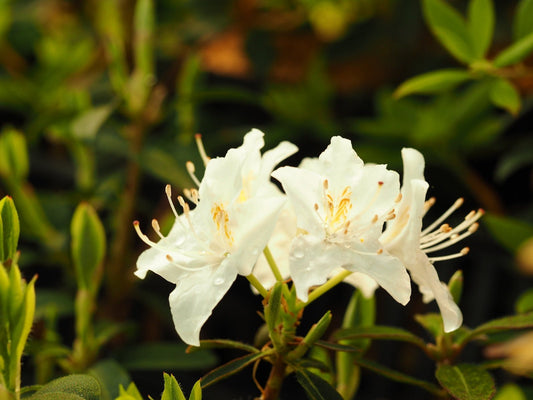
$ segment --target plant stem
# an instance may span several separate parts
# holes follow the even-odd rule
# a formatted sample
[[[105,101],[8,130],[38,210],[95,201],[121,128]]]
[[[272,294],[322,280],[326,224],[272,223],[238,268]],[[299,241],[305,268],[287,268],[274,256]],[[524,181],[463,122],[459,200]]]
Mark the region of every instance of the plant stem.
[[[278,282],[282,282],[283,278],[279,269],[276,262],[275,261],[271,252],[268,247],[269,246],[266,246],[263,251],[263,252],[270,267],[275,277]]]
[[[285,375],[286,365],[282,358],[278,355],[275,360],[272,367],[267,383],[260,399],[263,400],[278,400],[281,388]]]
[[[246,277],[251,284],[263,297],[264,298],[268,296],[268,292],[266,289],[253,274],[251,274],[247,276]]]
[[[351,271],[345,270],[327,281],[327,282],[320,286],[309,294],[307,302],[298,304],[296,307],[297,311],[302,309],[315,300],[343,281],[346,277],[353,273]]]

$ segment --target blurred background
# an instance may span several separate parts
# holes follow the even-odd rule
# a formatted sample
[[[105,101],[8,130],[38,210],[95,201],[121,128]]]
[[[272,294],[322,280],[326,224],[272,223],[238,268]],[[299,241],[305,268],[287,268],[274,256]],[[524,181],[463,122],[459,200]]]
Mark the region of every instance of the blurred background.
[[[97,210],[106,232],[107,249],[95,318],[100,323],[120,326],[121,333],[102,347],[93,362],[114,361],[133,378],[144,395],[158,396],[162,388],[161,370],[174,373],[186,389],[208,369],[236,354],[226,351],[207,353],[198,359],[184,361],[163,345],[178,343],[166,301],[173,286],[153,274],[142,282],[133,276],[136,257],[145,247],[132,230],[133,219],[148,227],[151,219],[158,217],[165,231],[173,222],[163,189],[168,182],[176,192],[193,186],[185,169],[186,160],[201,166],[193,135],[201,133],[208,156],[219,156],[241,143],[243,135],[253,127],[264,130],[267,149],[286,139],[296,144],[301,151],[286,162],[296,166],[304,156],[318,156],[334,134],[351,139],[358,154],[367,162],[385,163],[401,172],[400,148],[415,147],[426,156],[426,177],[437,202],[427,217],[429,221],[444,212],[458,197],[465,196],[465,206],[450,219],[457,224],[471,209],[484,208],[487,212],[480,231],[466,241],[472,252],[464,258],[437,264],[442,280],[446,282],[457,268],[464,272],[464,293],[461,305],[467,326],[475,326],[489,319],[513,313],[518,298],[532,286],[533,262],[533,116],[532,110],[533,76],[531,57],[524,61],[524,73],[512,80],[522,99],[522,110],[513,115],[491,104],[484,80],[468,83],[437,95],[393,98],[394,89],[408,78],[432,70],[460,66],[433,37],[424,20],[420,2],[407,0],[108,0],[104,1],[8,0],[0,1],[0,195],[12,195],[22,220],[21,268],[27,278],[37,272],[37,316],[23,384],[44,381],[62,372],[55,352],[43,352],[44,345],[70,346],[74,336],[73,319],[76,286],[70,256],[69,232],[72,215],[79,202],[88,202]],[[252,342],[261,322],[256,313],[261,301],[250,293],[246,280],[238,280],[203,328],[202,338],[228,338]],[[388,366],[422,378],[432,379],[431,364],[416,350],[382,342],[371,348],[371,355]],[[423,304],[417,292],[406,309],[378,291],[378,323],[403,327],[425,335],[412,316],[437,307]],[[425,392],[394,383],[364,371],[359,399],[428,398]],[[205,391],[205,399],[252,399],[256,392],[250,369]],[[496,7],[495,35],[488,57],[510,43],[517,1],[498,1]],[[342,286],[331,296],[326,296],[308,309],[310,323],[331,308],[338,324],[353,289]],[[305,396],[289,378],[286,391],[296,398]],[[475,347],[464,355],[476,361],[484,356]],[[461,13],[466,9],[467,1],[449,0]],[[504,373],[496,379],[510,379]]]

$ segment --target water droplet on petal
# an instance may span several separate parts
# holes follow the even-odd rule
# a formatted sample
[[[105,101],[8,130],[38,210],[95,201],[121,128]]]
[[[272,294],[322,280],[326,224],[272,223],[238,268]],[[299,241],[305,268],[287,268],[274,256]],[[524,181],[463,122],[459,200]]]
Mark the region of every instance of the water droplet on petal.
[[[224,279],[220,277],[219,277],[214,280],[214,285],[219,286],[223,284],[224,283]]]
[[[294,250],[293,257],[296,258],[300,259],[304,257],[304,252],[300,250],[296,250],[295,252]]]

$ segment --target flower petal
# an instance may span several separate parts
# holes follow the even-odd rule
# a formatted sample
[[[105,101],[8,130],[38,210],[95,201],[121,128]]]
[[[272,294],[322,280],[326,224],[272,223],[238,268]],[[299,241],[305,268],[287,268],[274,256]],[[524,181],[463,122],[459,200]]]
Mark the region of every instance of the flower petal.
[[[210,315],[215,307],[229,289],[237,276],[237,272],[229,263],[223,262],[217,267],[213,267],[202,269],[192,274],[186,279],[181,280],[170,294],[169,299],[174,324],[177,332],[183,341],[190,345],[199,346],[199,336],[201,328]]]

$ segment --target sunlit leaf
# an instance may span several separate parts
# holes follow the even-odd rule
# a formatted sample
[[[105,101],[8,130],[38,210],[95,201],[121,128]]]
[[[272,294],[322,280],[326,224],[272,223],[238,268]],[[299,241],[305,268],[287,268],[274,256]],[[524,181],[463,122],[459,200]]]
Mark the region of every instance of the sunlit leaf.
[[[109,117],[115,106],[113,103],[93,108],[88,110],[72,121],[71,128],[75,137],[79,139],[94,139],[100,128]]]
[[[438,93],[450,90],[462,83],[472,78],[468,71],[459,69],[446,69],[442,70],[434,71],[413,77],[400,85],[393,94],[397,99],[407,95],[414,94],[431,94]]]
[[[161,396],[161,400],[186,400],[184,395],[179,384],[176,380],[174,376],[164,373],[164,390]]]
[[[5,196],[0,202],[0,262],[3,262],[9,259],[12,259],[16,252],[17,248],[20,231],[19,217],[13,201],[11,197]]]
[[[447,365],[443,364],[438,367],[435,375],[442,386],[455,398],[461,400],[489,400],[494,396],[495,390],[495,384],[490,374],[485,370],[478,366],[470,364]]]
[[[504,50],[500,52],[493,62],[494,66],[500,68],[515,64],[521,61],[529,55],[533,50],[533,32],[532,32],[515,42]]]
[[[533,25],[532,21],[533,9],[533,0],[521,0],[517,7],[513,23],[514,40],[517,41],[525,37],[531,33],[533,33]]]
[[[508,80],[504,79],[498,79],[493,82],[490,93],[490,97],[493,104],[499,107],[503,108],[513,115],[517,115],[521,107],[521,103],[520,96],[517,90]]]

